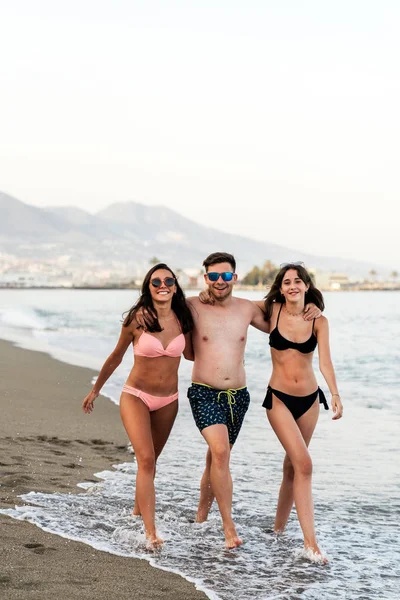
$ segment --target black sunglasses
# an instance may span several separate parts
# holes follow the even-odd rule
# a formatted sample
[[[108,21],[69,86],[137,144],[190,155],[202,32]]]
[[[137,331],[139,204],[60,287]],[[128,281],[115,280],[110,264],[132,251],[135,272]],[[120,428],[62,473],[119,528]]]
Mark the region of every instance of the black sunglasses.
[[[220,273],[216,272],[208,272],[206,274],[208,278],[211,282],[217,282],[220,276],[224,282],[231,282],[234,274],[233,272],[224,272]]]
[[[153,287],[158,288],[164,283],[167,287],[171,287],[175,285],[176,281],[174,277],[166,277],[163,281],[159,278],[155,278],[151,280],[151,283]]]

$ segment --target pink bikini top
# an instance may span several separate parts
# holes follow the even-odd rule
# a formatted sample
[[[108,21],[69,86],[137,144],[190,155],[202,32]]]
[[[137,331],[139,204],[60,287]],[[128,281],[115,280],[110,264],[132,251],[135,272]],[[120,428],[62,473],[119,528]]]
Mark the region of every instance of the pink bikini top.
[[[133,347],[134,354],[137,356],[143,356],[151,358],[162,356],[179,357],[182,353],[185,347],[185,337],[183,333],[180,334],[171,341],[165,350],[160,340],[152,335],[144,331],[137,342]]]

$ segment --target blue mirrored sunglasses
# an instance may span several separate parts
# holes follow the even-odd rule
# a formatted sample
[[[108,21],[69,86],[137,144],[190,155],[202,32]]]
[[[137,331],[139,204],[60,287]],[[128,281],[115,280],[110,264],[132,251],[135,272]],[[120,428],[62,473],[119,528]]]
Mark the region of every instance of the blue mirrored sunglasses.
[[[228,282],[232,281],[234,273],[232,272],[224,272],[220,273],[216,272],[208,272],[206,274],[208,278],[211,282],[217,282],[220,276],[224,282]]]

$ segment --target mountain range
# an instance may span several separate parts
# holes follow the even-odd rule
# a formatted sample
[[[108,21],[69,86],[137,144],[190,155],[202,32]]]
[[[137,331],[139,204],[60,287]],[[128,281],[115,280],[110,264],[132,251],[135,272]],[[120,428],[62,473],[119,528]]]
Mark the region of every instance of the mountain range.
[[[238,235],[232,235],[197,223],[164,206],[149,206],[134,202],[115,203],[94,214],[73,206],[41,208],[27,204],[5,193],[0,191],[0,252],[10,257],[40,262],[61,260],[67,270],[100,268],[121,275],[142,276],[148,269],[153,256],[169,264],[174,269],[200,269],[204,259],[210,252],[225,251],[233,253],[237,259],[239,276],[244,276],[254,265],[261,266],[268,260],[276,264],[290,260],[303,261],[309,268],[345,273],[351,277],[365,278],[372,269],[382,274],[382,266],[359,261],[334,257],[317,256],[271,243],[258,241]]]

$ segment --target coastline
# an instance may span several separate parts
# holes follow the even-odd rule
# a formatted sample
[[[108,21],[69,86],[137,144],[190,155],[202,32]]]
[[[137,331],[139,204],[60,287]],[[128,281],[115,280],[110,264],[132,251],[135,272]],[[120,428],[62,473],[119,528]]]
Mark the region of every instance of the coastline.
[[[101,290],[107,291],[126,290],[140,291],[140,286],[109,285],[87,286],[75,286],[59,285],[51,286],[39,285],[35,286],[25,285],[19,285],[15,286],[9,285],[0,285],[0,290],[92,290],[96,291]],[[321,285],[318,286],[322,292],[355,292],[384,291],[388,292],[393,291],[400,291],[400,282],[395,283],[391,282],[373,283],[369,282],[365,284],[358,284],[344,285],[340,287],[328,287]],[[235,291],[255,291],[265,294],[269,289],[269,285],[249,285],[237,283],[235,286]],[[186,286],[183,291],[192,293],[201,291],[201,287],[197,286]]]
[[[0,405],[2,417],[0,421],[0,509],[8,508],[23,504],[20,495],[32,491],[70,493],[84,493],[76,484],[86,481],[97,481],[93,474],[111,468],[113,464],[133,460],[127,449],[128,440],[120,420],[118,407],[109,400],[100,396],[96,402],[96,409],[92,416],[84,415],[81,409],[82,400],[90,388],[92,379],[97,373],[90,369],[71,365],[52,358],[46,353],[21,348],[8,341],[0,340]],[[2,560],[0,566],[0,594],[10,600],[47,600],[57,595],[61,598],[87,600],[115,597],[119,600],[154,600],[162,597],[167,600],[205,600],[206,594],[195,589],[194,585],[179,575],[152,567],[147,560],[117,556],[47,532],[26,521],[19,521],[1,514]]]

